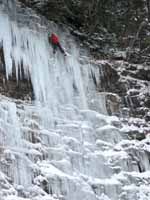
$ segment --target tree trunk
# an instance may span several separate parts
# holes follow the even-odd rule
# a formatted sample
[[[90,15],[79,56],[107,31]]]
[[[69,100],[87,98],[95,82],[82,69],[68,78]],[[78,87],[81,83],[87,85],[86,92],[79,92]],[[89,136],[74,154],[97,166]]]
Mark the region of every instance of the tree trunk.
[[[150,0],[148,0],[146,1],[147,5],[148,13],[148,19],[150,23]]]

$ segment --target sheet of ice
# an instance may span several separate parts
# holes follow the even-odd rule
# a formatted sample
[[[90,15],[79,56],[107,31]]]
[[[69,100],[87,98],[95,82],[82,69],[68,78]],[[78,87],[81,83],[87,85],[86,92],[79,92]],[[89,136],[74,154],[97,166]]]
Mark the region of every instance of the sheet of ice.
[[[48,45],[48,37],[47,33],[41,31],[39,33],[26,27],[19,27],[16,22],[11,22],[7,14],[4,14],[1,10],[0,15],[0,26],[5,28],[0,31],[0,41],[3,46],[7,80],[8,79],[15,67],[16,75],[17,79],[21,77],[22,68],[23,68],[24,74],[27,79],[31,79],[36,100],[41,102],[48,103],[51,109],[57,108],[59,104],[74,103],[73,98],[76,92],[78,99],[78,104],[82,107],[87,107],[87,103],[83,86],[83,81],[81,76],[80,65],[77,59],[78,57],[78,51],[74,44],[72,44],[72,50],[71,54],[75,56],[68,56],[65,61],[61,55],[57,55],[53,58],[52,52]]]
[[[24,78],[31,79],[32,84],[36,101],[44,103],[44,105],[48,105],[51,111],[51,113],[55,115],[59,113],[59,105],[75,104],[79,107],[84,109],[88,107],[88,104],[94,108],[106,114],[105,99],[105,95],[97,94],[92,78],[92,74],[94,70],[93,66],[85,63],[80,64],[80,51],[75,42],[68,32],[59,29],[57,26],[44,21],[47,27],[42,24],[38,16],[33,12],[30,20],[30,16],[24,17],[32,11],[27,9],[21,13],[16,0],[15,0],[9,4],[2,0],[0,12],[0,26],[4,28],[0,31],[0,42],[3,48],[7,80],[15,69],[17,79]],[[60,37],[60,41],[69,53],[69,55],[64,60],[63,55],[58,52],[54,57],[52,49],[48,43],[48,34],[53,31],[53,32],[57,32]],[[92,100],[88,99],[89,95],[93,96]],[[22,77],[22,71],[24,71],[24,77]],[[68,43],[63,42],[68,40]],[[98,72],[97,79],[98,79],[99,70]]]
[[[15,103],[11,100],[6,98],[0,100],[0,162],[0,168],[7,176],[0,175],[0,198],[5,195],[4,200],[51,200],[56,199],[75,200],[79,199],[92,200],[123,200],[120,196],[124,192],[129,190],[133,183],[136,183],[137,179],[147,184],[149,177],[147,173],[139,175],[139,170],[149,170],[148,146],[141,142],[121,141],[123,132],[126,127],[120,131],[119,128],[114,127],[113,122],[119,122],[119,118],[115,117],[104,116],[107,112],[105,101],[106,94],[97,93],[95,87],[92,77],[94,74],[97,85],[101,74],[99,67],[95,68],[92,64],[87,63],[83,60],[82,65],[79,60],[80,52],[75,42],[68,33],[54,25],[45,26],[45,20],[41,23],[38,16],[30,9],[20,10],[21,8],[17,8],[16,0],[10,1],[1,0],[3,3],[0,9],[0,27],[4,27],[0,32],[0,41],[3,47],[7,78],[9,79],[14,69],[18,80],[22,75],[21,71],[23,67],[25,77],[31,80],[35,97],[35,104]],[[56,31],[59,35],[63,45],[70,54],[65,60],[59,52],[54,56],[47,40],[48,32]],[[135,156],[138,151],[138,159],[135,168],[131,162],[130,155]],[[135,199],[138,200],[143,197],[144,187]],[[135,186],[126,199],[131,199],[133,192],[137,191]],[[99,64],[104,64],[108,61],[99,61]],[[121,170],[128,171],[123,173],[119,173]],[[66,37],[69,42],[65,45]],[[20,17],[17,16],[20,11]],[[129,187],[126,186],[130,183]]]

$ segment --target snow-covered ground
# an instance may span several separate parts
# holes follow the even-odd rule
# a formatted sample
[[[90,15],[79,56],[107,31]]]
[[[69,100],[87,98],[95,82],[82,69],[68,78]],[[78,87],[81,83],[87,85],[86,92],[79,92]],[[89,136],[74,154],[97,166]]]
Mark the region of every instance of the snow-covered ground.
[[[30,9],[21,14],[19,20],[18,17],[20,8],[19,4],[12,4],[8,13],[6,1],[4,1],[1,7],[0,14],[0,27],[4,27],[0,33],[0,40],[3,45],[7,77],[11,75],[14,63],[17,70],[23,64],[26,77],[31,79],[35,96],[35,101],[27,102],[19,100],[15,100],[2,96],[0,98],[0,200],[75,200],[79,199],[90,200],[150,200],[150,165],[149,161],[150,145],[150,138],[141,141],[129,140],[126,133],[135,130],[135,126],[123,125],[118,117],[108,116],[105,103],[105,93],[101,94],[97,92],[91,74],[94,73],[98,82],[100,75],[100,70],[91,64],[79,63],[80,52],[71,36],[66,32],[60,29],[55,25],[44,22],[48,26],[43,27],[39,18]],[[60,36],[62,43],[70,54],[65,60],[59,52],[54,58],[51,48],[48,43],[47,36],[50,31],[57,31]],[[28,14],[32,15],[32,25],[28,18],[25,22],[23,16]],[[14,5],[16,10],[13,20],[11,20],[12,12],[14,12]],[[69,45],[64,42],[69,36]]]

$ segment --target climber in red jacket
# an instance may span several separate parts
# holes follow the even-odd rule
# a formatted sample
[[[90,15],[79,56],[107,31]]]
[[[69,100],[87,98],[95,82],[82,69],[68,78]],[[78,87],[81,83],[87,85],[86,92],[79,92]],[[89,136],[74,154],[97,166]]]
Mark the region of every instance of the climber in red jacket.
[[[53,48],[53,54],[55,54],[57,49],[58,49],[58,47],[61,52],[62,53],[63,53],[65,57],[66,55],[66,54],[64,50],[60,44],[59,41],[59,37],[54,33],[53,32],[49,38],[49,43],[51,43]]]

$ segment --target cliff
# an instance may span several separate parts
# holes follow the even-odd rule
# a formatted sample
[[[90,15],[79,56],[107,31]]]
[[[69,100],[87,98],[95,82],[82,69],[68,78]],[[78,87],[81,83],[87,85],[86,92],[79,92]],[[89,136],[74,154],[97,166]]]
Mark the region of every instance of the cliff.
[[[0,5],[0,27],[4,27],[0,30],[0,90],[1,94],[0,107],[0,200],[75,200],[79,199],[92,200],[128,200],[132,199],[139,200],[149,200],[150,196],[149,186],[150,182],[150,141],[149,136],[150,130],[149,71],[149,2],[140,0],[132,1],[111,0],[105,1],[66,1],[15,0],[9,1],[1,0]],[[54,57],[51,47],[48,43],[48,35],[53,31],[58,33],[61,43],[69,54],[65,59],[59,52]]]

